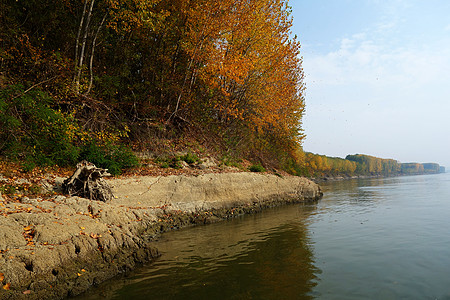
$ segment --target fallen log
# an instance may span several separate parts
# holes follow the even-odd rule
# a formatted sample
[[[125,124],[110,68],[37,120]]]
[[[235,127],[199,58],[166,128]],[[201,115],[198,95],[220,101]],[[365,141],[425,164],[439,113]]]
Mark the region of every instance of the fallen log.
[[[111,176],[106,169],[96,167],[93,163],[84,160],[77,164],[77,168],[71,177],[68,178],[64,181],[62,186],[64,193],[68,194],[71,196],[77,196],[93,200],[97,200],[105,202],[111,200],[113,196],[111,189],[106,181],[101,177]]]

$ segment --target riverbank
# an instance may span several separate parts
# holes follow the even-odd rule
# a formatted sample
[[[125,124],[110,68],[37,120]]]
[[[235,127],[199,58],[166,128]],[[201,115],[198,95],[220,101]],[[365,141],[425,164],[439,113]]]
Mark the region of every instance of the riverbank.
[[[159,255],[158,250],[150,245],[159,233],[182,227],[215,222],[243,214],[256,212],[265,208],[290,203],[317,201],[322,194],[319,186],[308,179],[291,176],[280,177],[275,175],[242,172],[238,173],[214,173],[195,176],[176,175],[170,176],[143,176],[108,180],[115,195],[113,200],[106,203],[75,197],[55,196],[47,199],[20,197],[16,202],[0,200],[0,287],[0,299],[59,299],[79,294],[91,287],[118,274],[132,269],[138,264],[151,261]],[[61,184],[61,179],[56,180],[56,185]]]
[[[313,177],[309,178],[314,182],[319,184],[323,182],[332,181],[348,180],[353,179],[359,179],[380,178],[392,177],[401,176],[408,176],[406,175],[391,175],[387,176],[383,175],[349,175],[343,174],[341,175],[333,175],[318,177]]]
[[[414,173],[410,174],[405,174],[383,175],[380,174],[376,175],[348,175],[344,174],[340,175],[333,175],[318,177],[313,177],[309,178],[309,179],[318,184],[325,182],[332,181],[337,181],[355,179],[361,179],[382,178],[398,177],[411,176],[426,175],[430,175],[443,174],[441,173]]]

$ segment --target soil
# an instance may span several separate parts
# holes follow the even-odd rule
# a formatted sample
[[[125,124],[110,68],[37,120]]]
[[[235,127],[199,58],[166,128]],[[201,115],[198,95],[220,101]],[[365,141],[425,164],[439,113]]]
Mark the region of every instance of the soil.
[[[151,243],[163,232],[183,227],[215,222],[243,214],[258,212],[265,208],[290,203],[317,201],[323,195],[319,186],[308,179],[298,177],[244,172],[218,172],[162,176],[127,176],[106,180],[113,190],[113,200],[105,202],[65,196],[58,193],[64,177],[52,175],[39,174],[39,183],[48,191],[37,196],[23,189],[14,194],[0,196],[0,299],[60,299],[80,294],[91,287],[116,275],[133,269],[138,264],[150,262],[159,256],[158,250]],[[28,186],[37,177],[23,178],[0,175],[1,181]]]

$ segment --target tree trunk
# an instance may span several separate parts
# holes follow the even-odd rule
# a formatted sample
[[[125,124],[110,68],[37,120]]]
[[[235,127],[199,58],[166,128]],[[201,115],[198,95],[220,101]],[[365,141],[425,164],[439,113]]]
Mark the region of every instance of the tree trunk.
[[[109,10],[107,10],[100,24],[97,29],[96,33],[93,39],[91,51],[89,69],[90,75],[90,79],[88,88],[85,94],[86,95],[88,95],[92,88],[93,82],[93,64],[94,54],[96,43],[97,38],[105,20],[109,12]]]
[[[90,22],[92,14],[92,12],[95,0],[91,0],[89,9],[88,13],[86,17],[86,24],[84,27],[84,34],[82,42],[81,47],[80,53],[78,57],[76,74],[75,79],[75,92],[79,94],[79,89],[81,77],[82,69],[84,64],[84,60],[87,37],[88,35]],[[77,39],[77,43],[76,48],[78,48],[78,44],[79,42]],[[84,18],[85,13],[83,11],[83,16],[81,17]],[[83,21],[83,19],[82,20],[79,25],[82,25]]]
[[[108,184],[102,177],[111,176],[107,171],[107,169],[98,168],[93,164],[84,160],[77,164],[77,168],[73,175],[65,180],[62,185],[63,191],[71,196],[77,196],[93,200],[97,200],[105,202],[111,200],[113,196],[112,192]]]

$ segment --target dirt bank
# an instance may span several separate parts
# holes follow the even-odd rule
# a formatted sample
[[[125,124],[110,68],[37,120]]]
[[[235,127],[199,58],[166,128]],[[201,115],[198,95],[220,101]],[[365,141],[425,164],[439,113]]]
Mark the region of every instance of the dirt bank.
[[[30,199],[23,196],[19,202],[0,201],[0,299],[60,299],[83,292],[91,286],[108,279],[117,274],[134,268],[136,264],[150,261],[159,255],[157,250],[151,246],[151,242],[159,233],[172,229],[190,225],[210,223],[245,213],[252,213],[267,207],[283,204],[318,200],[322,194],[318,185],[304,178],[294,177],[278,177],[274,175],[247,173],[236,173],[207,174],[195,176],[139,177],[108,180],[116,197],[107,203],[75,197],[56,196],[49,199]]]

